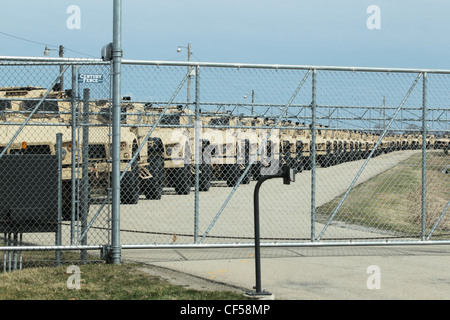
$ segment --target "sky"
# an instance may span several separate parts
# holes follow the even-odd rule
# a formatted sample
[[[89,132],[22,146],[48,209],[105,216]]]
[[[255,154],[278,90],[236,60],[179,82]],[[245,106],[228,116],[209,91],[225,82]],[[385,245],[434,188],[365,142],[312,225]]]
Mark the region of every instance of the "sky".
[[[450,69],[450,23],[447,16],[450,11],[450,1],[440,0],[271,0],[122,0],[122,36],[124,59],[187,61],[187,51],[184,47],[179,54],[176,47],[191,44],[191,61],[271,64],[407,68]],[[42,57],[45,45],[54,50],[61,44],[65,47],[64,57],[100,58],[101,48],[112,40],[112,0],[39,0],[18,0],[12,1],[0,0],[0,26],[1,56],[35,56]],[[51,56],[58,56],[58,51],[51,51]],[[74,5],[78,8],[78,12],[70,10]],[[367,10],[376,6],[377,11]]]

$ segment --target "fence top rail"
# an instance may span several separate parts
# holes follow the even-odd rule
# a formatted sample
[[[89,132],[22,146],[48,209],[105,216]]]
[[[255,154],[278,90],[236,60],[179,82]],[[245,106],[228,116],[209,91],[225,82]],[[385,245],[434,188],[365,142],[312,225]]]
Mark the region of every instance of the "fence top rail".
[[[450,69],[396,68],[368,67],[346,66],[328,66],[306,65],[261,64],[237,63],[204,62],[172,61],[137,60],[132,60],[124,59],[120,62],[125,65],[142,65],[163,66],[208,67],[224,68],[271,69],[275,69],[284,70],[288,69],[295,70],[342,71],[355,72],[375,72],[398,73],[419,73],[442,74],[450,74]],[[101,59],[81,58],[68,58],[30,57],[8,56],[0,56],[0,64],[10,63],[51,64],[98,64],[109,65],[111,62],[106,62]]]
[[[81,58],[64,58],[58,57],[60,58],[46,57],[35,57],[13,56],[0,56],[0,65],[5,64],[12,64],[17,65],[24,64],[47,65],[68,65],[66,64],[80,65],[91,64],[110,65],[110,62],[106,62],[101,59]]]
[[[310,70],[335,71],[366,72],[376,72],[399,73],[431,73],[450,74],[450,70],[446,69],[424,69],[402,68],[387,68],[367,67],[345,66],[328,66],[306,65],[293,65],[271,64],[259,64],[237,63],[198,62],[167,61],[126,60],[122,60],[122,64],[139,65],[172,66],[211,67],[236,68],[276,69]]]

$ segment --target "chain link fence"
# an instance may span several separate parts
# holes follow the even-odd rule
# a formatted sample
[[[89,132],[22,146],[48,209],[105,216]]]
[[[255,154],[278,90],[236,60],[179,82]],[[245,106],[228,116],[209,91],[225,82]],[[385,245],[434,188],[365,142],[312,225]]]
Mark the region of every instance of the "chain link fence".
[[[449,203],[449,98],[450,70],[402,70],[261,65],[132,61],[123,61],[120,149],[120,239],[123,250],[137,248],[251,246],[254,242],[254,188],[262,176],[278,174],[285,166],[296,170],[295,181],[285,185],[282,179],[270,179],[261,186],[259,200],[261,243],[268,246],[295,246],[322,243],[422,243],[426,241],[448,241],[450,236]],[[0,230],[3,234],[3,270],[22,262],[22,252],[29,254],[38,249],[57,252],[47,260],[59,263],[66,257],[88,260],[107,259],[112,231],[111,221],[112,129],[111,64],[94,60],[10,58],[0,62],[0,152]]]

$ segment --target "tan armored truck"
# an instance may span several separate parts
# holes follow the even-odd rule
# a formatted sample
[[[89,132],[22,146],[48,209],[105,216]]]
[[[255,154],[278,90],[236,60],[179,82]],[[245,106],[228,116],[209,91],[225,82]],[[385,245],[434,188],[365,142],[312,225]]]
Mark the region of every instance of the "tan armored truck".
[[[436,140],[436,136],[433,134],[429,135],[427,135],[426,140],[426,148],[427,150],[432,149],[434,145]]]
[[[333,130],[333,165],[337,165],[343,162],[344,162],[345,156],[345,151],[344,146],[343,135],[341,130]]]
[[[263,163],[267,164],[267,145],[263,143],[266,136],[262,134],[267,132],[265,129],[265,122],[264,118],[256,117],[246,117],[239,120],[241,125],[249,126],[252,128],[246,129],[244,133],[238,133],[238,141],[244,140],[244,143],[241,142],[241,145],[245,146],[244,151],[240,153],[246,158],[247,156],[246,149],[247,151],[247,144],[250,147],[248,152],[248,156],[252,164],[250,170],[249,170],[251,178],[256,181],[260,179],[262,172]],[[244,177],[244,184],[248,178]]]
[[[362,159],[366,159],[368,157],[372,150],[374,146],[373,135],[369,133],[365,132],[362,132],[361,135],[362,142],[361,157]]]
[[[163,186],[163,149],[161,141],[157,135],[153,135],[145,142],[147,132],[142,124],[143,118],[143,109],[140,105],[129,103],[127,98],[123,98],[121,105],[121,121],[120,166],[121,176],[126,171],[121,181],[121,202],[125,204],[133,204],[138,202],[139,195],[143,194],[147,199],[161,199]],[[89,131],[89,159],[93,172],[98,173],[92,176],[91,181],[93,185],[103,185],[110,180],[111,168],[108,159],[112,159],[111,139],[109,138],[111,134],[109,126],[112,120],[112,110],[110,104],[105,99],[90,103],[91,118],[90,122],[94,124],[103,124],[107,126],[92,126]]]
[[[306,127],[298,122],[292,124],[291,133],[292,131],[292,136],[295,142],[295,147],[294,151],[295,157],[293,161],[293,168],[298,172],[302,172],[304,168],[303,167],[304,160],[303,159],[304,148],[309,148],[309,142],[306,138]]]
[[[435,150],[443,150],[444,154],[447,155],[448,155],[450,148],[450,135],[448,134],[446,134],[439,138],[437,138],[435,139],[434,146],[433,146]]]
[[[379,147],[382,151],[382,153],[388,153],[392,152],[395,148],[395,143],[393,140],[393,136],[391,135],[385,135],[382,140]]]
[[[316,130],[316,159],[318,163],[322,167],[328,167],[332,164],[333,152],[334,154],[333,145],[333,137],[332,132],[323,128],[321,128]]]
[[[311,157],[311,131],[307,125],[303,124],[299,124],[296,128],[296,148],[297,152],[296,152],[298,167],[297,172],[301,172],[304,170],[311,170],[312,166]]]
[[[72,130],[70,126],[61,115],[58,101],[54,100],[46,100],[42,102],[40,107],[34,115],[29,119],[27,124],[22,129],[21,127],[41,98],[48,90],[36,87],[9,87],[7,88],[0,88],[0,127],[0,155],[9,144],[9,147],[4,154],[9,155],[56,155],[56,138],[57,134],[62,134],[62,216],[63,220],[71,220],[72,204],[72,152],[75,152],[77,146],[72,146]],[[52,92],[48,95],[48,99],[53,99],[62,98],[60,93]],[[25,177],[29,180],[33,177]],[[89,202],[85,205],[89,208]],[[79,183],[78,178],[76,183]]]
[[[241,175],[241,171],[242,169],[238,161],[239,145],[237,137],[237,131],[235,119],[233,117],[230,113],[214,112],[210,112],[202,114],[201,119],[203,126],[203,138],[210,142],[210,146],[208,155],[212,170],[213,176],[213,180],[222,181],[226,181],[227,185],[231,187],[236,185]]]
[[[145,122],[149,127],[145,128],[147,131],[159,120],[154,132],[159,138],[164,149],[164,166],[165,186],[174,188],[177,194],[182,195],[189,194],[194,183],[195,173],[195,147],[196,149],[195,125],[199,126],[198,148],[201,159],[198,159],[199,163],[199,191],[208,191],[211,185],[211,166],[207,164],[203,156],[207,151],[209,144],[209,140],[202,135],[201,124],[195,124],[195,116],[194,112],[187,109],[180,105],[176,106],[169,106],[166,111],[161,117],[161,113],[166,108],[163,106],[155,106],[148,104],[144,106],[145,110]]]
[[[89,124],[94,125],[89,127],[89,142],[88,149],[90,190],[94,192],[101,190],[100,193],[106,194],[110,186],[112,170],[111,166],[112,152],[111,130],[110,126],[112,118],[111,111],[107,100],[89,101]],[[140,194],[145,194],[148,198],[160,195],[162,187],[158,186],[157,179],[153,179],[148,161],[147,147],[142,148],[136,162],[130,165],[130,161],[137,150],[140,142],[136,131],[129,127],[123,127],[121,131],[120,172],[126,171],[121,182],[121,203],[128,204],[134,204],[138,202]],[[37,112],[33,117],[34,121],[39,121],[45,123],[59,122],[71,127],[72,121],[72,115],[71,92],[50,91]],[[25,87],[18,91],[22,100],[18,103],[19,109],[25,112],[24,117],[33,110],[36,104],[46,93],[48,89],[37,87]],[[78,122],[82,121],[84,106],[79,105]],[[82,148],[81,141],[77,147],[77,153],[81,155]],[[81,133],[77,140],[82,141]],[[126,107],[122,110],[126,113]]]
[[[19,122],[26,119],[43,96],[47,93],[47,89],[40,87],[27,86],[29,87],[6,87],[0,88],[0,112],[1,120],[4,121]],[[65,98],[65,92],[60,92],[50,91],[45,100],[41,104],[37,112],[33,115],[32,119],[43,119],[42,122],[50,121],[51,122],[63,122],[66,120],[62,115],[63,111],[59,101]]]
[[[268,118],[264,118],[263,122],[263,126],[259,130],[259,145],[262,149],[262,152],[260,160],[261,162],[261,175],[272,175],[278,173],[281,168],[280,147],[280,131],[278,128],[274,128],[276,123],[273,119]]]
[[[294,126],[290,120],[284,120],[280,125],[281,127],[279,131],[280,135],[280,156],[281,166],[286,165],[296,170],[298,169],[296,151],[297,143],[295,130]]]
[[[236,126],[235,130],[238,148],[237,160],[239,167],[241,176],[245,170],[250,167],[247,171],[247,173],[243,178],[241,183],[248,184],[253,176],[255,180],[259,179],[255,171],[258,161],[258,131],[255,127],[256,123],[257,123],[256,118],[241,115],[232,119],[232,124]]]
[[[340,154],[340,163],[351,161],[352,157],[352,142],[350,136],[350,132],[347,130],[339,130],[338,133],[340,143],[341,141],[342,148]]]
[[[359,160],[362,159],[364,152],[365,145],[364,142],[361,132],[357,131],[354,132],[355,148],[355,160]]]
[[[420,147],[419,136],[417,135],[409,134],[408,137],[408,146],[410,150],[416,150],[420,149]]]

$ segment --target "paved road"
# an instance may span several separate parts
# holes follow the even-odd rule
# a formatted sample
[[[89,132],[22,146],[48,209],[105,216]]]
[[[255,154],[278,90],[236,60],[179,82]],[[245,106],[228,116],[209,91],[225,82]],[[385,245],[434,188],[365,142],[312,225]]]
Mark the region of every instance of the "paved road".
[[[450,299],[450,245],[425,245],[421,246],[365,247],[279,248],[262,248],[261,279],[262,289],[272,294],[272,298],[279,300],[310,300],[315,299],[326,300],[330,299],[349,300],[365,299],[370,300],[388,300],[392,299],[411,300],[422,299],[445,300]],[[215,289],[237,290],[243,294],[252,290],[256,282],[253,249],[207,249],[191,250],[176,250],[125,251],[124,255],[129,259],[146,263],[150,266],[176,271],[175,274],[167,271],[157,272],[150,267],[148,271],[182,285],[197,289],[207,289],[212,285],[207,283],[226,284],[226,287],[211,287]],[[186,279],[186,275],[194,276]]]
[[[121,228],[130,232],[122,232],[122,244],[163,243],[193,243],[194,227],[194,192],[186,196],[179,196],[169,189],[159,201],[142,200],[135,206],[121,206]],[[288,238],[311,239],[311,174],[309,170],[296,175],[296,181],[290,185],[283,185],[282,179],[266,180],[260,191],[261,236],[273,239],[284,239]],[[253,193],[256,182],[252,181],[249,185],[241,185],[232,196],[226,206],[223,206],[232,191],[230,187],[221,187],[222,183],[217,183],[207,192],[201,192],[199,199],[198,232],[199,237],[206,234],[208,236],[203,243],[225,242],[248,242],[253,236]],[[316,180],[316,207],[328,202],[345,192],[360,169],[364,161],[360,160],[341,164],[328,168],[318,168]],[[405,151],[386,154],[372,159],[359,178],[357,184],[362,183],[396,165],[419,151]],[[325,237],[360,237],[371,236],[365,230],[347,229],[331,227],[326,230]],[[322,232],[323,224],[317,223],[316,227],[317,233]]]
[[[262,288],[273,294],[274,299],[290,300],[295,299],[450,299],[450,245],[434,245],[408,246],[268,248],[262,248]],[[123,250],[123,259],[143,262],[151,266],[148,272],[156,272],[154,267],[174,271],[169,278],[175,281],[182,281],[188,276],[187,282],[192,288],[207,287],[212,283],[223,284],[240,292],[252,291],[255,284],[255,269],[254,250],[250,248],[220,249],[179,249]],[[278,236],[280,231],[285,235],[296,235],[308,239],[310,235],[310,175],[308,171],[297,176],[295,184],[284,186],[278,181],[272,180],[265,190],[261,189],[261,198],[267,200],[262,205],[262,229],[267,237]],[[208,235],[216,236],[227,235],[244,236],[253,235],[252,222],[252,192],[254,185],[243,185],[239,189]],[[175,212],[168,212],[163,218],[148,212],[152,218],[138,223],[140,230],[145,229],[147,224],[161,230],[175,230],[167,236],[175,243],[183,243],[182,233],[192,234],[192,207],[186,197],[166,196],[162,201],[155,204],[155,212],[172,207]],[[319,168],[317,172],[317,206],[327,202],[346,191],[362,164],[362,160],[329,168]],[[199,230],[206,230],[229,192],[230,188],[215,188],[201,195],[200,203],[206,204],[200,210],[202,220]],[[396,165],[412,155],[414,151],[389,154],[374,158],[358,180],[358,184]],[[353,237],[373,235],[369,230],[359,230],[330,226],[326,234],[332,237]],[[138,239],[136,235],[131,234],[124,237],[124,243]],[[130,209],[128,224],[132,223],[135,216]],[[292,212],[296,212],[295,219],[291,218]],[[317,224],[319,232],[323,225]],[[174,237],[178,231],[179,238]],[[284,200],[280,205],[279,198]],[[143,202],[142,206],[150,205]]]

